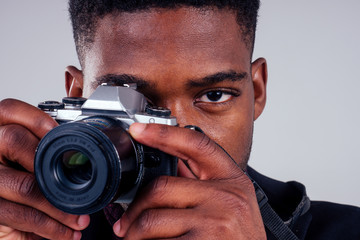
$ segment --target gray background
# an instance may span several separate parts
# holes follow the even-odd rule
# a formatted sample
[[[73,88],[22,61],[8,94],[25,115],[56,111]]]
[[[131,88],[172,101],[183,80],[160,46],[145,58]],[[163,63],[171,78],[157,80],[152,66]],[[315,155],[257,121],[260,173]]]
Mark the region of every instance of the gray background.
[[[360,39],[360,0],[337,1],[333,0],[263,0],[260,15],[254,57],[264,56],[268,61],[269,74],[267,106],[263,114],[256,122],[253,149],[250,164],[262,173],[283,181],[296,180],[306,184],[311,199],[333,201],[356,205],[360,205],[359,183],[360,179],[360,160],[359,145],[360,127],[360,111],[358,106],[360,102],[360,80],[358,76],[359,69]],[[30,1],[2,0],[0,4],[0,99],[11,97],[20,99],[33,104],[46,99],[60,100],[65,94],[64,85],[64,69],[68,64],[79,66],[75,51],[67,9],[67,2],[58,0],[34,0]]]

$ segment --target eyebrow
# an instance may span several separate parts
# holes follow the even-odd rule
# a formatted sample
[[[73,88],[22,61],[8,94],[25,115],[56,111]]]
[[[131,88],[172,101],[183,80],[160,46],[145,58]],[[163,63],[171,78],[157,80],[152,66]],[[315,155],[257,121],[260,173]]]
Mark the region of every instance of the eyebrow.
[[[218,83],[226,81],[237,82],[235,81],[240,81],[246,78],[248,74],[245,72],[239,72],[241,73],[231,70],[228,71],[215,73],[216,74],[209,75],[205,77],[197,79],[192,79],[187,83],[187,87],[189,88],[196,87],[204,87]]]
[[[138,89],[144,88],[148,88],[154,85],[142,78],[133,75],[125,74],[107,74],[96,78],[96,81],[92,83],[92,88],[94,89],[98,87],[100,85],[105,83],[111,85],[118,86],[122,86],[126,84],[136,83]]]
[[[105,83],[110,85],[121,86],[125,84],[136,83],[138,89],[150,88],[154,88],[155,84],[140,77],[128,74],[107,74],[96,78],[95,82],[92,83],[92,88],[95,89],[100,85]],[[247,72],[238,72],[231,70],[228,71],[220,72],[200,78],[196,79],[190,79],[186,84],[187,88],[190,89],[194,87],[204,87],[218,83],[226,81],[230,81],[234,82],[244,80],[247,76]]]

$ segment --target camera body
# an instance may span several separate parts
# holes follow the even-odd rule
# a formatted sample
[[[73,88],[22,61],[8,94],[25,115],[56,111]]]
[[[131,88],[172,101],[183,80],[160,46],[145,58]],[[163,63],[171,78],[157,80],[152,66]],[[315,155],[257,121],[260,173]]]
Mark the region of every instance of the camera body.
[[[159,176],[164,175],[175,176],[177,171],[177,158],[160,151],[138,143],[129,135],[127,131],[130,125],[135,122],[146,123],[154,123],[177,126],[176,118],[171,115],[171,110],[150,106],[143,95],[136,91],[136,85],[129,84],[122,86],[111,86],[103,85],[98,87],[89,99],[79,98],[64,98],[62,103],[51,101],[47,101],[39,104],[39,108],[54,118],[60,125],[49,132],[40,142],[36,152],[34,165],[36,178],[40,188],[46,198],[56,207],[66,212],[74,214],[89,214],[100,210],[111,202],[124,203],[130,203],[140,188]]]

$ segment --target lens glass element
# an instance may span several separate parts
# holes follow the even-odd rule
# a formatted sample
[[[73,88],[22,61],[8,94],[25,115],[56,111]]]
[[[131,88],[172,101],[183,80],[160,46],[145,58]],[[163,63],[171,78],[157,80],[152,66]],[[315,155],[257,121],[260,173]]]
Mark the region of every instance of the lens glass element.
[[[60,165],[61,170],[63,173],[65,178],[74,184],[84,184],[91,180],[92,176],[92,165],[90,159],[83,153],[79,151],[74,150],[70,150],[63,153],[60,157]]]

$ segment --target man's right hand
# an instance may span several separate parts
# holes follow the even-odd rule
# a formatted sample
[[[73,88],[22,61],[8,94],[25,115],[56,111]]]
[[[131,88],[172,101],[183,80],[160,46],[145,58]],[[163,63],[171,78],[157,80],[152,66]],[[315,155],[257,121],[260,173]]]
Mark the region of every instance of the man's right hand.
[[[80,239],[81,235],[80,231],[88,226],[90,219],[88,215],[78,216],[67,214],[57,209],[46,200],[39,189],[34,176],[34,157],[36,148],[41,138],[49,131],[57,125],[56,121],[40,110],[35,107],[20,101],[12,99],[5,99],[0,102],[0,240],[22,240],[47,238],[48,239]]]

